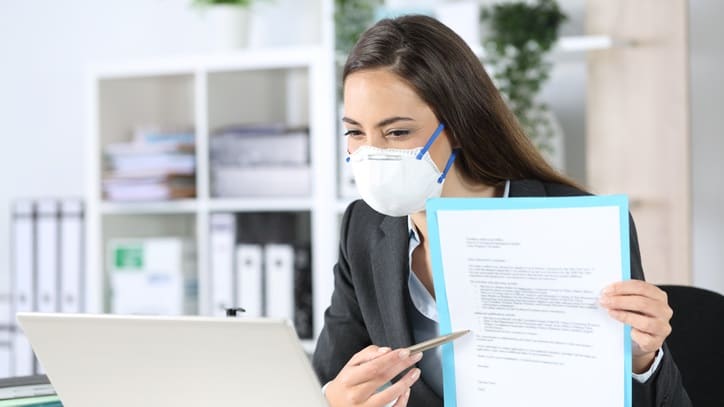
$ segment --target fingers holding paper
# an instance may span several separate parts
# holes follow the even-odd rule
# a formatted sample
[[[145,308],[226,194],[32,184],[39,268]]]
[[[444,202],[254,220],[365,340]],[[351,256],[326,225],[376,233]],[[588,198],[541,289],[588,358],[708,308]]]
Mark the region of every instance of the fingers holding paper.
[[[395,406],[399,407],[406,406],[409,398],[409,389],[419,379],[420,370],[412,367],[399,381],[380,392],[376,391],[406,369],[410,368],[421,359],[422,353],[412,354],[406,349],[393,350],[372,345],[354,355],[336,377],[327,387],[325,393],[329,403],[332,407],[339,406],[384,406],[396,400]]]
[[[609,285],[603,290],[600,302],[614,319],[631,326],[631,337],[634,343],[633,357],[634,371],[638,373],[647,370],[655,356],[657,350],[662,346],[665,339],[671,332],[670,320],[673,314],[673,310],[669,307],[666,293],[654,285],[638,280],[628,280]]]

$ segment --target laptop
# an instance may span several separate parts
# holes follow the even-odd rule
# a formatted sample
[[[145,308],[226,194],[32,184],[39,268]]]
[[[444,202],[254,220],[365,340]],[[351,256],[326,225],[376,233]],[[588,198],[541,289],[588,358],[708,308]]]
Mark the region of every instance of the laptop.
[[[327,406],[320,385],[294,330],[288,321],[265,319],[136,316],[69,314],[18,313],[17,318],[46,373],[65,407],[189,406]]]

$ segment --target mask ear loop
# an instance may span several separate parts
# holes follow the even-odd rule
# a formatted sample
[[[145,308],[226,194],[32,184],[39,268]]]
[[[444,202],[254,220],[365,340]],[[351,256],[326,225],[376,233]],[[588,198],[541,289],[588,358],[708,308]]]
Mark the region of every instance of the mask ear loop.
[[[442,131],[444,128],[444,124],[440,123],[430,138],[418,154],[416,158],[417,160],[421,160],[424,155],[428,150]]]
[[[448,172],[452,166],[457,155],[460,150],[456,148],[457,149],[453,149],[449,158],[441,175],[438,179],[437,181],[440,185],[443,182]]]

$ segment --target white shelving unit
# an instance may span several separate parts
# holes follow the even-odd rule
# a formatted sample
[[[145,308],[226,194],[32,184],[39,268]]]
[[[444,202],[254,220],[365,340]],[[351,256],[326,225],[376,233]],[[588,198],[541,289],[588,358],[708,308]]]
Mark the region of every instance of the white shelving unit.
[[[313,47],[242,51],[226,54],[147,60],[93,67],[88,74],[88,95],[89,117],[87,133],[87,266],[86,296],[87,312],[108,312],[106,260],[104,256],[106,242],[113,237],[137,237],[163,235],[185,236],[195,241],[199,284],[199,314],[210,315],[209,215],[216,212],[300,212],[309,214],[315,339],[323,323],[323,313],[329,301],[333,285],[332,270],[337,254],[338,217],[343,204],[337,197],[337,129],[335,123],[334,62],[331,47]],[[242,123],[257,123],[266,121],[282,121],[290,124],[308,126],[312,189],[309,196],[290,198],[255,198],[221,199],[211,196],[209,163],[209,134],[221,126]],[[103,147],[110,142],[128,141],[133,127],[149,123],[167,125],[191,125],[196,131],[196,198],[164,202],[124,203],[104,201],[101,191]],[[305,345],[310,352],[315,341],[306,341]]]

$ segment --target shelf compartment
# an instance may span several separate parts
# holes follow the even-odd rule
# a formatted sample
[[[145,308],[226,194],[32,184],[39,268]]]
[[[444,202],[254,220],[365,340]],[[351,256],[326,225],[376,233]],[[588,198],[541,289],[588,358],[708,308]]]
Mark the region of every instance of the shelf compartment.
[[[169,312],[172,315],[188,314],[193,315],[198,314],[198,282],[199,276],[197,255],[196,216],[187,214],[163,214],[141,215],[118,214],[103,216],[102,221],[102,235],[100,248],[102,269],[101,285],[103,292],[102,312],[119,312],[114,307],[114,296],[123,295],[123,299],[115,304],[123,303],[126,314],[133,306],[133,296],[149,290],[161,292],[156,309],[153,299],[145,298],[145,304],[137,309],[147,309],[149,314],[155,314],[154,309],[174,310]],[[183,301],[169,308],[167,300],[160,298],[166,295],[170,297],[178,295],[179,283]],[[120,257],[119,251],[111,250],[120,246],[137,247],[138,254],[128,252]],[[163,270],[168,265],[176,264],[176,269]],[[149,280],[145,280],[141,273],[147,273]],[[134,284],[139,292],[135,295],[133,290]],[[117,278],[119,274],[113,275],[120,272],[122,279]],[[174,252],[177,258],[170,258]]]

